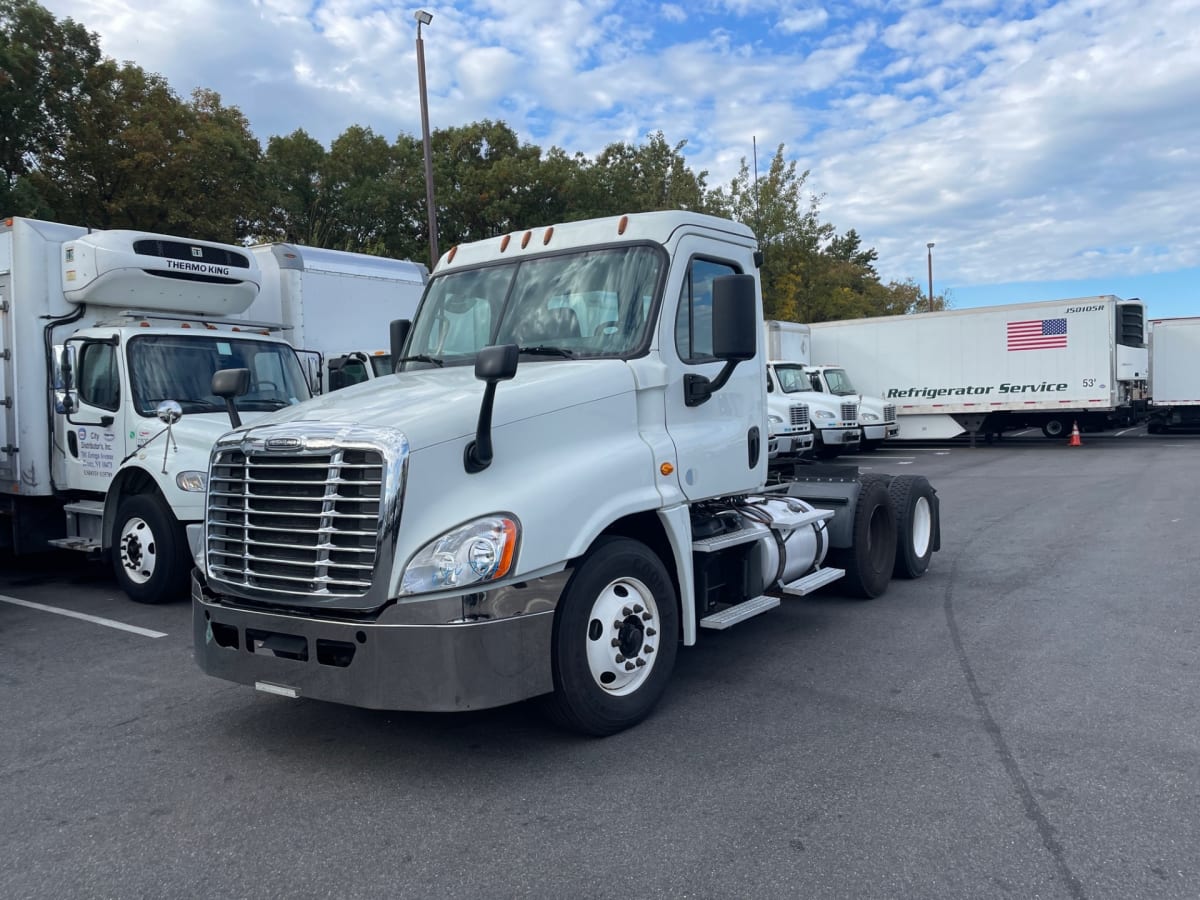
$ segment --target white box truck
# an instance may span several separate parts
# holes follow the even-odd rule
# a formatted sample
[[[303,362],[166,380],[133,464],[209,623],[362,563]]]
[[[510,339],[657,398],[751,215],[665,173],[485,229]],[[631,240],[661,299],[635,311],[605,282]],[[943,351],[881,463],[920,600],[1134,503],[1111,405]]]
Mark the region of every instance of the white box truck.
[[[853,372],[857,384],[897,406],[901,439],[944,439],[967,432],[991,435],[1018,428],[1039,427],[1047,437],[1058,438],[1070,433],[1074,423],[1088,431],[1133,421],[1134,403],[1144,389],[1149,364],[1145,340],[1145,311],[1141,300],[1100,296],[811,324],[813,356],[834,360]]]
[[[1148,418],[1147,427],[1150,433],[1162,434],[1174,429],[1195,429],[1200,427],[1200,316],[1152,320],[1149,324],[1149,346],[1150,350]]]
[[[814,387],[800,357],[807,353],[808,334],[791,322],[765,321],[764,326],[764,345],[766,353],[768,404],[804,402],[813,428],[813,451],[820,456],[832,456],[859,448],[862,434],[859,424],[859,397],[846,398],[829,395]]]
[[[251,389],[236,402],[248,419],[310,397],[297,353],[275,330],[244,318],[259,289],[260,269],[246,248],[133,231],[90,232],[83,228],[16,217],[0,222],[0,523],[0,545],[19,553],[57,546],[111,556],[117,580],[131,598],[148,603],[185,596],[192,560],[184,530],[202,519],[210,451],[216,438],[231,426],[227,402],[211,393],[211,377],[219,369],[247,368]]]
[[[811,353],[811,331],[808,324],[773,320],[766,322],[769,356],[769,370],[776,385],[786,382],[796,386],[796,390],[803,390],[803,380],[800,375],[806,376],[811,390],[839,399],[825,404],[832,411],[848,397],[858,401],[858,422],[861,433],[860,450],[875,450],[886,440],[898,436],[896,405],[859,391],[844,367],[829,363],[814,364]],[[779,370],[786,366],[791,372],[782,374]]]
[[[457,246],[440,258],[414,320],[393,330],[400,371],[394,377],[332,393],[223,436],[212,450],[203,550],[192,582],[195,659],[207,673],[278,696],[322,699],[376,709],[473,710],[542,695],[553,719],[583,732],[606,735],[645,717],[665,689],[680,645],[695,645],[704,629],[723,629],[833,581],[857,597],[878,596],[893,575],[919,577],[940,541],[937,495],[921,476],[859,476],[854,466],[816,466],[813,476],[769,479],[765,346],[755,236],[743,224],[677,210],[565,223]]]
[[[262,289],[247,315],[260,320],[282,323],[286,328],[284,334],[306,362],[314,392],[322,393],[375,378],[392,371],[389,350],[389,323],[395,319],[412,319],[429,274],[424,264],[365,254],[277,242],[257,245],[251,248],[262,272]]]

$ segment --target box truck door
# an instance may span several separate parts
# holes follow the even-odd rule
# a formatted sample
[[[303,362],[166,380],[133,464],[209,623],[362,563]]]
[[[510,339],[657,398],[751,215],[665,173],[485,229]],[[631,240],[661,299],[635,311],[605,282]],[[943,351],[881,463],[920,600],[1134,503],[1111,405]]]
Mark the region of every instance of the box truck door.
[[[76,380],[79,402],[79,410],[62,418],[64,432],[62,436],[69,489],[106,492],[126,451],[126,442],[119,419],[122,398],[120,371],[120,346],[114,341],[84,339],[74,342],[78,348]]]

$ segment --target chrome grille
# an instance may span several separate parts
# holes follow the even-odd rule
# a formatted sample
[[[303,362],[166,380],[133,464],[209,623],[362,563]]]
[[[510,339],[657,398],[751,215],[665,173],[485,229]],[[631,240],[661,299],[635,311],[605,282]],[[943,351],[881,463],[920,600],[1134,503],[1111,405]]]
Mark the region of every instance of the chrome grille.
[[[794,427],[803,427],[809,423],[809,412],[806,404],[797,404],[790,407],[790,424]]]
[[[896,422],[896,408],[894,404],[886,404],[884,407],[884,422],[890,424]]]
[[[370,589],[377,558],[384,480],[384,454],[373,449],[339,448],[301,453],[249,452],[239,447],[215,451],[210,469],[206,542],[209,574],[229,583],[280,593],[329,596],[360,596]]]
[[[857,403],[841,403],[841,413],[843,421],[850,422],[857,421],[858,407]]]

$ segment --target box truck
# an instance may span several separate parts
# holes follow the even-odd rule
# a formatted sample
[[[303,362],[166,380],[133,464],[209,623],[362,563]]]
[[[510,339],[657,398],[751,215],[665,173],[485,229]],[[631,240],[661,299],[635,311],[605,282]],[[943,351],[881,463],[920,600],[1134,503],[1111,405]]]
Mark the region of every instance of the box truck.
[[[210,450],[215,439],[231,427],[231,415],[225,401],[210,392],[212,373],[232,366],[249,370],[249,389],[235,404],[247,420],[310,397],[297,354],[276,329],[244,318],[258,294],[261,274],[254,255],[245,248],[135,231],[90,232],[83,228],[14,217],[0,222],[0,546],[19,553],[61,547],[110,556],[118,583],[132,599],[149,603],[185,595],[192,562],[185,527],[202,521]]]
[[[811,330],[807,324],[774,320],[766,323],[769,354],[768,370],[774,377],[774,384],[790,383],[802,389],[806,378],[812,391],[840,399],[831,402],[826,400],[826,407],[832,410],[847,398],[854,398],[858,403],[858,422],[861,434],[860,449],[873,451],[886,440],[898,436],[896,405],[858,391],[844,367],[830,363],[814,364],[811,355]]]
[[[257,245],[251,248],[262,274],[262,289],[247,315],[260,320],[282,323],[285,327],[284,336],[294,345],[305,363],[315,392],[322,393],[390,373],[388,324],[395,319],[412,319],[429,273],[423,264],[371,255],[277,242]]]
[[[916,578],[926,570],[940,537],[937,494],[922,476],[860,476],[855,467],[817,466],[768,478],[766,361],[756,239],[747,227],[717,217],[674,211],[570,222],[457,246],[440,258],[413,321],[393,328],[397,375],[328,394],[222,436],[212,451],[202,549],[193,578],[193,636],[196,660],[207,673],[280,697],[321,699],[377,709],[472,710],[540,696],[554,720],[584,732],[603,735],[630,726],[648,713],[666,687],[679,647],[696,644],[705,629],[725,629],[834,581],[854,597],[878,597],[894,574]]]
[[[1172,429],[1200,429],[1200,317],[1179,318],[1152,320],[1149,324],[1149,369],[1148,432],[1158,434],[1167,433]]]
[[[859,405],[857,396],[844,398],[826,394],[814,387],[800,357],[807,352],[808,336],[792,323],[765,321],[763,326],[767,379],[768,401],[791,403],[802,402],[806,404],[813,429],[813,449],[817,456],[834,456],[844,451],[859,449],[862,434],[859,424]]]
[[[1100,296],[811,324],[813,355],[834,360],[853,372],[857,385],[897,406],[901,439],[954,437],[966,431],[991,435],[1018,428],[1038,427],[1050,438],[1063,437],[1077,424],[1083,430],[1097,430],[1134,420],[1134,402],[1144,391],[1149,364],[1145,338],[1145,311],[1141,300]]]

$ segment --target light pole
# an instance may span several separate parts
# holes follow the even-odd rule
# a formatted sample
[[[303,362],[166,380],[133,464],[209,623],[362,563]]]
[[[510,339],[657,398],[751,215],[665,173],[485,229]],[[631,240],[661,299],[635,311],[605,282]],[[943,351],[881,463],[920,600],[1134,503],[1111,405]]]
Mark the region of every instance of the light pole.
[[[929,312],[934,311],[933,276],[932,273],[932,250],[935,245],[933,241],[927,244],[928,268],[929,291],[928,296]]]
[[[424,165],[426,190],[429,242],[431,258],[430,270],[435,266],[439,258],[433,181],[426,81],[423,40],[421,34],[421,26],[431,24],[432,14],[424,10],[418,10],[414,15],[417,25],[416,47],[423,140]]]

